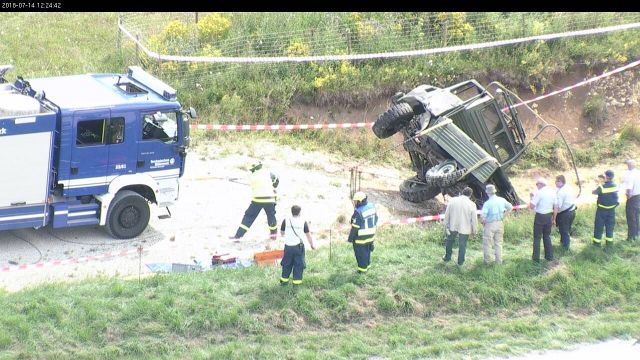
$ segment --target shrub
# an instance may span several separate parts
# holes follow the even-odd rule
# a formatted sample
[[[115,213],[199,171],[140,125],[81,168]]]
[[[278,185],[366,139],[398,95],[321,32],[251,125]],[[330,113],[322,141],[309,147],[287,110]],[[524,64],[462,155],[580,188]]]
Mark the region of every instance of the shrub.
[[[201,43],[212,43],[224,37],[231,26],[231,21],[222,14],[220,13],[211,13],[200,20],[197,24],[198,38]]]
[[[623,127],[620,133],[620,139],[623,140],[633,142],[640,143],[640,126],[635,125],[630,123],[626,123]]]
[[[592,127],[598,127],[604,123],[607,119],[607,107],[606,102],[603,95],[599,94],[590,96],[585,102],[583,109],[583,113],[587,118]]]

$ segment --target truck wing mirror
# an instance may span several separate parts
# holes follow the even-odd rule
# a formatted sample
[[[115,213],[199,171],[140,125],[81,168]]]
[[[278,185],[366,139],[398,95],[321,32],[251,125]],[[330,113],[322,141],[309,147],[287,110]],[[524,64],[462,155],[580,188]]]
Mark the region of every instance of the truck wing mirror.
[[[189,107],[188,111],[187,112],[188,115],[193,119],[197,118],[197,114],[195,109],[193,107]]]

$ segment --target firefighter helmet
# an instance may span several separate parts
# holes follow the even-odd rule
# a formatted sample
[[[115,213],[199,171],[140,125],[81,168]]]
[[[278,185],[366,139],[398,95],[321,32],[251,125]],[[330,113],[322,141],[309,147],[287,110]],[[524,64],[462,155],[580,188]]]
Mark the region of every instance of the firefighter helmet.
[[[353,201],[361,201],[365,200],[367,196],[364,192],[360,191],[357,191],[353,196]]]

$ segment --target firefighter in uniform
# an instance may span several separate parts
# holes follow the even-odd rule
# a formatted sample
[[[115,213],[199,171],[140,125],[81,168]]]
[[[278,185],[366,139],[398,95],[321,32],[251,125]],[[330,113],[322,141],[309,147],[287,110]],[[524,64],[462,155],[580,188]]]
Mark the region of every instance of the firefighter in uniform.
[[[366,193],[359,191],[354,194],[353,199],[355,210],[351,219],[351,230],[347,241],[353,243],[354,251],[357,263],[357,273],[364,273],[368,271],[370,264],[370,254],[374,248],[373,244],[378,218],[376,211],[375,205],[368,203]]]
[[[239,240],[249,229],[262,209],[265,211],[269,228],[271,238],[277,237],[277,230],[276,211],[275,207],[277,198],[276,189],[279,184],[279,179],[273,174],[263,167],[262,163],[258,162],[250,167],[251,174],[249,180],[249,184],[252,190],[252,200],[244,215],[235,235],[229,238]]]
[[[613,234],[615,222],[615,208],[619,205],[618,198],[618,191],[617,186],[613,181],[614,174],[612,170],[607,170],[605,173],[605,182],[592,191],[593,194],[598,195],[597,202],[597,208],[595,218],[593,244],[597,246],[601,246],[603,232],[603,228],[607,230],[604,239],[607,246],[613,242]]]

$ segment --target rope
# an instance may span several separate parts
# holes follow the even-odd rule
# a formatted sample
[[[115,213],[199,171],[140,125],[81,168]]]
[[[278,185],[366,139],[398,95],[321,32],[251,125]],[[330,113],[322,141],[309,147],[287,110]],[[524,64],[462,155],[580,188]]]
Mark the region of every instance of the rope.
[[[457,181],[459,181],[465,177],[470,173],[471,173],[486,163],[490,162],[494,162],[498,164],[500,167],[500,163],[494,157],[490,156],[487,157],[479,161],[471,167],[467,169],[463,175],[459,177]]]
[[[414,137],[415,139],[415,137],[424,135],[436,129],[438,129],[447,125],[453,122],[452,121],[450,118],[446,118],[446,119],[436,125],[432,126],[434,127],[429,127],[417,133]]]

